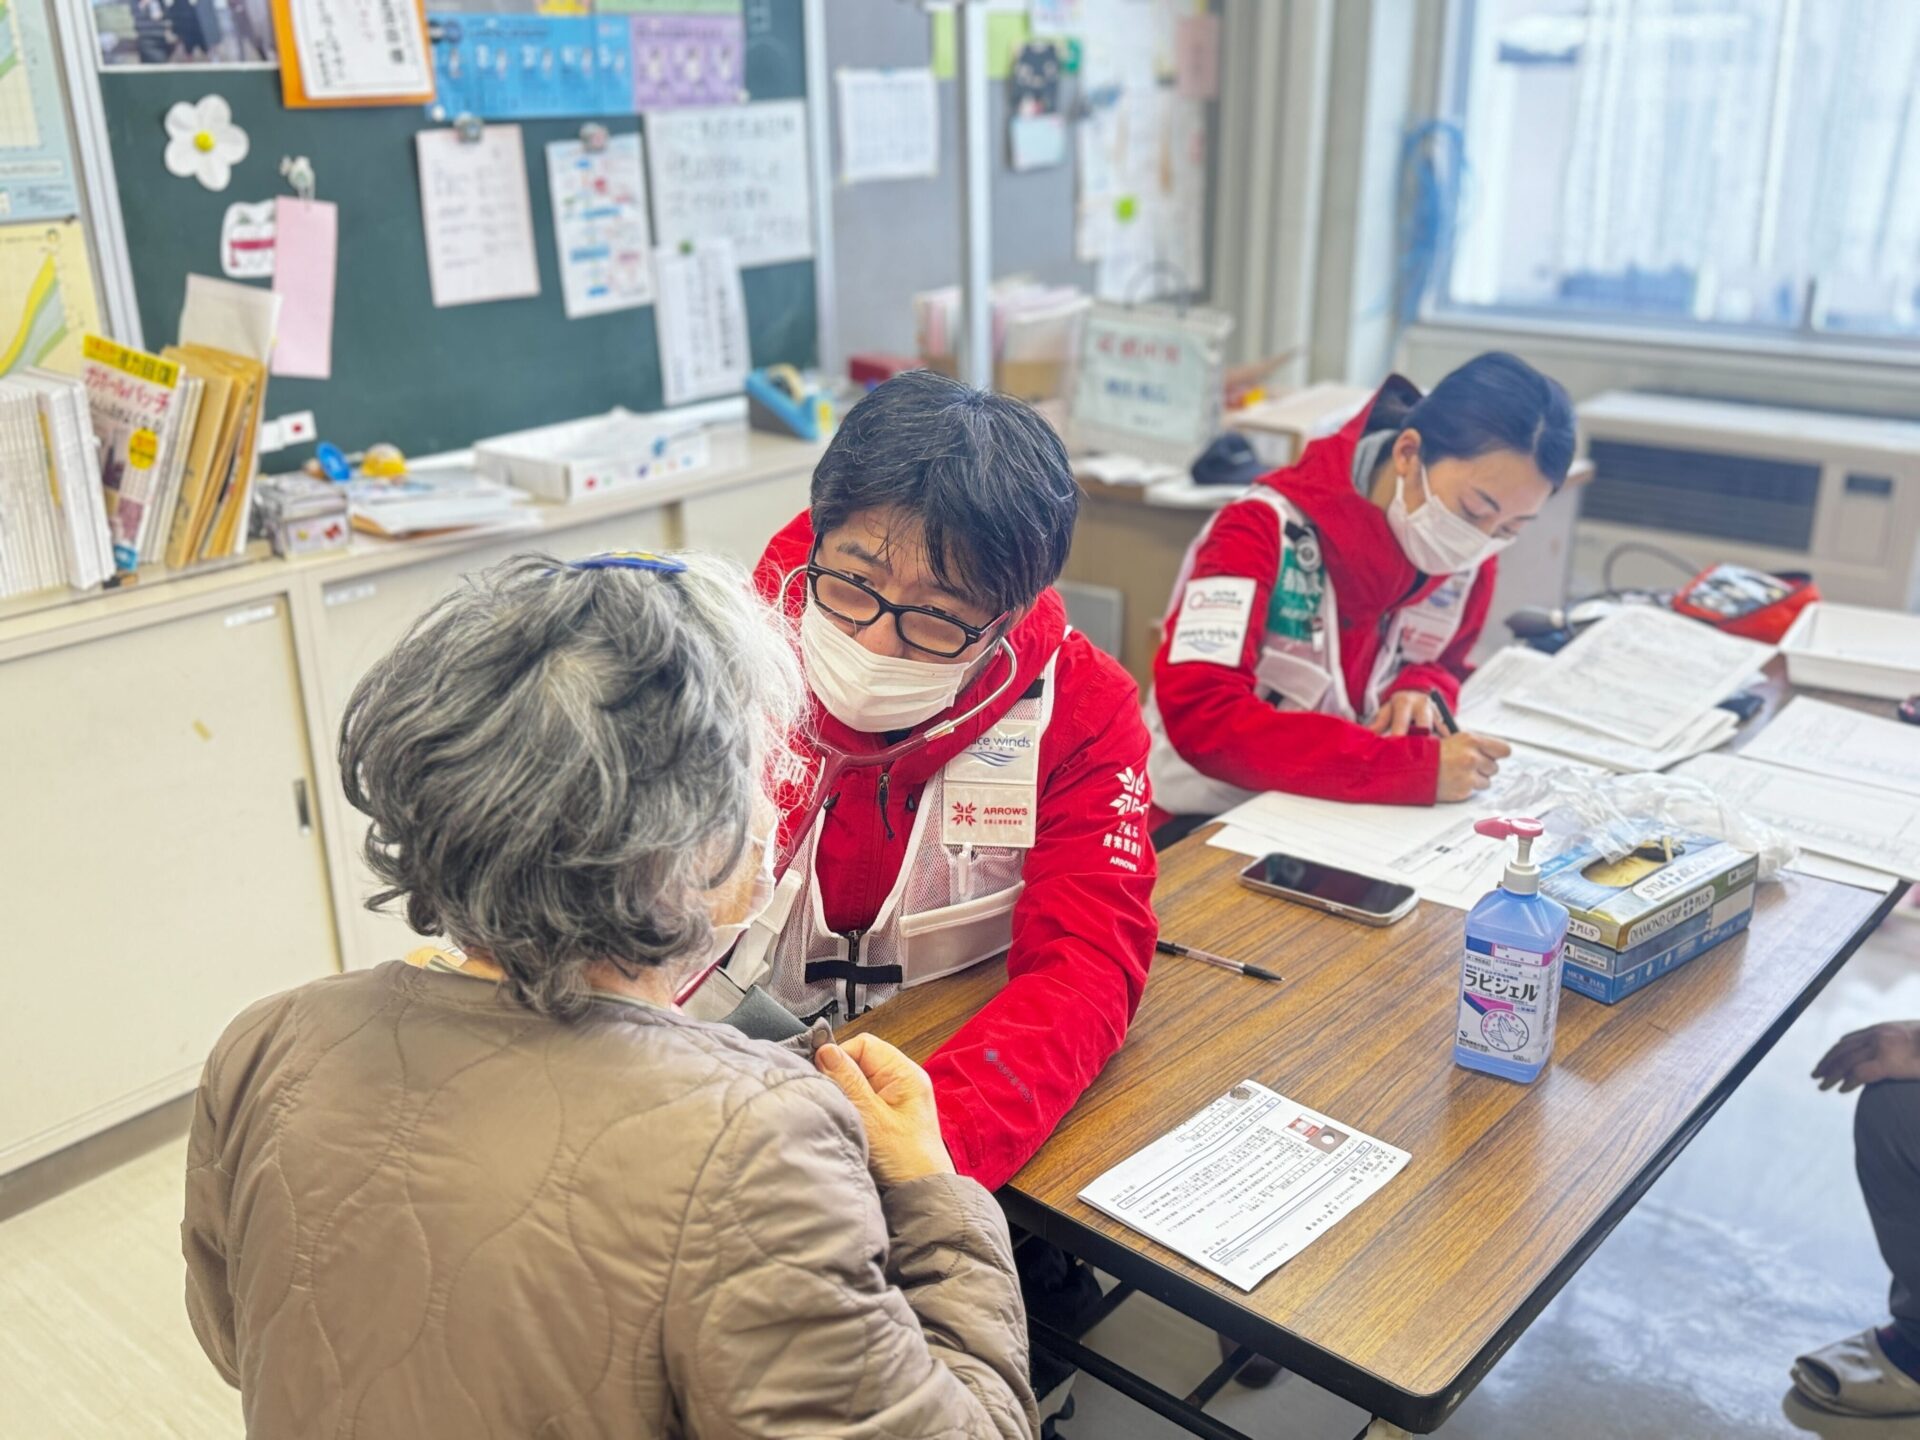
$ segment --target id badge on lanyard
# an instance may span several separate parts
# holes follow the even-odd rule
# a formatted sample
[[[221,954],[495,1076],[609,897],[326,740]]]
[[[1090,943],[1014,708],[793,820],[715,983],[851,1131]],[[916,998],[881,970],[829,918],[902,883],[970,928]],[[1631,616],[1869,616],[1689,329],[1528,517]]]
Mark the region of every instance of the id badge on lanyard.
[[[1044,722],[1036,719],[1004,720],[985,732],[944,768],[942,788],[941,840],[943,844],[1030,848],[1035,844],[1040,742]]]

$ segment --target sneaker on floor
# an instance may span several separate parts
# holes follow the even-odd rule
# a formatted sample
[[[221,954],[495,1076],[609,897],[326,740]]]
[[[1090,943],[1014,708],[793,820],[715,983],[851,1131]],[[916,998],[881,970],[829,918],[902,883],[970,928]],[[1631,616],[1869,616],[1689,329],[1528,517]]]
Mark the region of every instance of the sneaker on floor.
[[[1832,1413],[1858,1417],[1887,1417],[1920,1414],[1920,1383],[1889,1359],[1874,1328],[1797,1358],[1791,1371],[1795,1388],[1809,1404]]]

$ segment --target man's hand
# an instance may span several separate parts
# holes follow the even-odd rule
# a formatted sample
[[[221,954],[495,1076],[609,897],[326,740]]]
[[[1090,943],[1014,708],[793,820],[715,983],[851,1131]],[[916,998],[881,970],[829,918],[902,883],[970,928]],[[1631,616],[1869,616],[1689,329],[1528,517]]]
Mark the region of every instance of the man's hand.
[[[1920,1080],[1920,1020],[1881,1023],[1849,1034],[1835,1043],[1811,1072],[1823,1091],[1837,1084],[1841,1093],[1881,1080]]]
[[[956,1173],[942,1139],[931,1081],[924,1070],[898,1049],[870,1034],[855,1034],[843,1044],[822,1045],[815,1056],[817,1068],[841,1089],[863,1122],[868,1139],[870,1168],[877,1184],[888,1187],[931,1175]]]
[[[1403,737],[1415,730],[1434,732],[1440,730],[1440,715],[1433,701],[1426,693],[1415,691],[1398,691],[1387,697],[1366,724],[1366,728],[1375,733],[1390,738]]]
[[[1511,754],[1511,747],[1501,740],[1463,732],[1447,738],[1441,742],[1436,801],[1444,803],[1467,800],[1477,791],[1487,789],[1498,770],[1499,761]]]

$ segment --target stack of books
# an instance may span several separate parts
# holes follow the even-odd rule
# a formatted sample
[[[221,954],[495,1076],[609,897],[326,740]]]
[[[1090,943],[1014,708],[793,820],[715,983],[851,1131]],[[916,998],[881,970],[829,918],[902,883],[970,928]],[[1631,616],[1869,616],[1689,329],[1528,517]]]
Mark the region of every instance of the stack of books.
[[[65,585],[85,590],[156,564],[177,569],[241,555],[247,541],[267,372],[260,361],[205,345],[185,344],[152,355],[99,336],[87,335],[78,379],[31,369],[0,380],[0,597]]]
[[[98,586],[112,574],[114,567],[97,453],[84,386],[72,378],[28,368],[0,380],[0,598],[66,585],[84,589]]]

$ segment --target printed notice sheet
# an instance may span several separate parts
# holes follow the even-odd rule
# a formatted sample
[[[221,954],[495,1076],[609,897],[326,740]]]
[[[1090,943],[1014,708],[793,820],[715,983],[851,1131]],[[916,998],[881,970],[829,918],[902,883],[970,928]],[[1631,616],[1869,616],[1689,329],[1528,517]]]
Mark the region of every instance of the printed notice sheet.
[[[572,320],[650,304],[653,297],[651,251],[640,135],[613,135],[602,149],[590,150],[579,140],[551,141],[547,147],[549,181],[565,313]]]
[[[715,239],[688,253],[659,246],[654,262],[657,287],[656,321],[665,405],[669,407],[741,391],[751,362],[743,288],[730,242]]]
[[[1244,1290],[1250,1290],[1386,1184],[1410,1160],[1408,1153],[1346,1127],[1248,1079],[1171,1133],[1109,1171],[1079,1193],[1082,1200]]]
[[[937,90],[930,68],[881,70],[847,69],[837,70],[841,178],[844,183],[935,176],[938,171],[939,145]]]
[[[808,258],[814,253],[808,168],[806,101],[799,99],[736,106],[660,111],[647,116],[647,150],[656,244],[671,246],[723,238],[731,240],[737,265],[754,267]]]
[[[485,126],[478,142],[464,142],[452,128],[421,130],[416,135],[432,299],[436,308],[538,295],[539,282],[521,130],[518,125]]]

